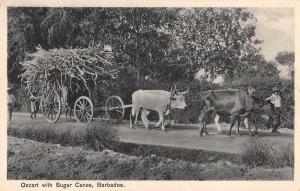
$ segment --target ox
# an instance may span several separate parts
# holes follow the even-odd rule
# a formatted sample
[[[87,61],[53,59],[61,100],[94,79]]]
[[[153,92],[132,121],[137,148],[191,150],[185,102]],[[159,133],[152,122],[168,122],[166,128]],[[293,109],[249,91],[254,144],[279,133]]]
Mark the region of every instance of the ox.
[[[247,118],[252,111],[261,107],[261,103],[260,103],[259,99],[253,96],[254,88],[248,88],[247,90],[241,89],[230,89],[214,90],[210,90],[205,92],[201,92],[200,95],[203,100],[203,102],[199,117],[199,121],[200,125],[199,129],[200,131],[200,136],[202,136],[204,131],[208,134],[206,127],[206,120],[214,113],[220,116],[230,117],[230,129],[228,135],[231,136],[231,131],[233,126],[238,122],[238,128],[242,119],[246,119],[246,126],[248,126],[250,136],[251,134],[250,126],[248,124],[248,120]]]
[[[143,121],[146,128],[148,129],[149,127],[149,123],[147,117],[147,116],[150,112],[151,111],[155,111],[157,112],[159,116],[159,120],[155,127],[159,127],[161,125],[162,132],[163,131],[165,131],[164,120],[164,116],[169,114],[171,108],[185,109],[187,106],[185,100],[184,94],[185,94],[189,91],[183,92],[178,92],[176,88],[176,87],[170,91],[170,92],[162,90],[138,90],[132,94],[132,108],[130,118],[130,125],[132,129],[133,127],[133,121],[132,119],[137,116],[140,110],[142,110],[141,117]]]

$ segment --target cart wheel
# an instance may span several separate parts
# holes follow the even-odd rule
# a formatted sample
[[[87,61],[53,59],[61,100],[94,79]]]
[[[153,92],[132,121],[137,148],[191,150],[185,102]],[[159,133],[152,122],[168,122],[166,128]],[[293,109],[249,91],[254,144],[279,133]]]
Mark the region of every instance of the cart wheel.
[[[74,115],[77,121],[77,122],[82,123],[89,123],[92,121],[94,113],[94,109],[93,104],[90,98],[89,98],[85,96],[80,96],[76,101],[74,105]]]
[[[61,112],[61,101],[59,96],[57,92],[55,91],[50,91],[52,92],[48,92],[43,95],[41,101],[41,109],[43,114],[48,122],[55,122],[60,118]]]
[[[112,96],[107,99],[105,107],[106,114],[108,118],[113,120],[116,119],[117,121],[121,121],[123,119],[125,112],[124,103],[120,97],[118,96]]]

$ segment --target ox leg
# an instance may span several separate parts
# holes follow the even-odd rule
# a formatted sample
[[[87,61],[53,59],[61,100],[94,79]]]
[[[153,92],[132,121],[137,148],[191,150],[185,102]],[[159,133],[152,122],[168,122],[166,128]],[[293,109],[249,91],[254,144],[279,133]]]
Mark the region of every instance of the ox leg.
[[[230,129],[228,133],[228,136],[231,136],[231,132],[233,127],[234,126],[236,121],[236,117],[232,117],[230,121],[231,123],[230,122],[231,126],[230,124]]]
[[[251,121],[255,128],[255,134],[258,134],[258,129],[256,123],[251,120]],[[249,120],[250,120],[250,119],[249,118]]]
[[[34,113],[34,118],[36,118],[36,115],[38,111],[38,107],[36,105]]]
[[[141,110],[143,109],[138,109],[136,112],[135,116],[135,120],[134,123],[136,127],[138,124],[138,117],[140,110]]]
[[[207,130],[207,126],[206,126],[208,118],[209,119],[211,119],[211,116],[214,114],[213,111],[209,111],[211,112],[207,112],[203,120],[203,132],[207,133],[205,134],[209,136],[209,134]]]
[[[67,104],[66,106],[66,110],[65,117],[67,118],[69,110],[69,106]]]
[[[160,124],[161,126],[162,131],[165,131],[164,120],[164,116],[163,112],[158,112],[159,116],[159,120],[155,127],[159,127]]]
[[[206,134],[206,135],[210,135],[209,134],[207,130],[206,124],[207,122],[207,118],[206,118],[203,123],[203,127]]]
[[[249,118],[247,118],[249,127],[250,129],[250,121],[252,126],[253,125],[255,129],[254,132],[254,134],[258,134],[258,129],[256,124],[252,119],[250,114]]]
[[[199,135],[202,136],[203,136],[204,128],[205,128],[204,124],[205,120],[205,112],[202,111],[199,116],[198,120],[199,124]]]
[[[199,132],[200,136],[203,136],[203,131],[204,133],[203,126],[204,126],[202,121],[201,123],[200,121],[199,126]]]
[[[31,119],[33,119],[33,116],[34,112],[35,111],[31,112]]]
[[[37,113],[40,109],[40,101],[39,99],[36,103],[36,106],[35,117],[36,119],[36,115]]]
[[[215,124],[217,127],[219,133],[223,133],[222,132],[221,128],[219,124],[219,120],[220,116],[217,114],[216,113],[214,120]]]
[[[171,125],[171,113],[169,108],[166,113],[165,112],[164,116],[168,117],[168,121],[167,126],[170,127]]]
[[[134,129],[133,124],[132,118],[135,117],[137,109],[138,108],[132,107],[130,117],[130,126],[132,129],[133,127]]]
[[[146,111],[143,109],[142,108],[141,118],[144,124],[146,129],[149,129],[149,123],[147,117],[147,111]]]
[[[236,135],[239,136],[240,136],[240,131],[239,130],[241,123],[241,119],[238,118],[236,124],[237,122]]]
[[[245,125],[248,130],[250,136],[252,136],[253,135],[251,131],[248,118],[246,117],[244,120]]]

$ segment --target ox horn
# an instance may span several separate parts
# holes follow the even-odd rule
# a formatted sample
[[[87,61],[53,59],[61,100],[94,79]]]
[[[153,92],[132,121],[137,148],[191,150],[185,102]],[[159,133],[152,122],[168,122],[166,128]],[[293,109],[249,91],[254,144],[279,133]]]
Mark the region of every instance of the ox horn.
[[[187,91],[181,93],[184,94],[185,94],[189,92],[189,86],[187,90]]]
[[[174,88],[172,87],[171,86],[170,95],[173,96],[174,92]]]
[[[171,95],[174,95],[177,89],[176,90],[176,85],[174,85],[174,87],[171,91]]]

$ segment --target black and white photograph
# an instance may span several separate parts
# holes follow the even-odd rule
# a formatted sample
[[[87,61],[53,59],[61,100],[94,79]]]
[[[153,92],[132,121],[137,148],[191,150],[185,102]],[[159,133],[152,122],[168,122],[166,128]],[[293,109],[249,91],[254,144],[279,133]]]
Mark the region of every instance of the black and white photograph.
[[[7,70],[7,94],[7,125],[5,138],[7,142],[6,155],[6,178],[11,181],[22,180],[20,188],[42,189],[43,185],[28,180],[57,180],[50,188],[74,188],[99,189],[126,188],[126,183],[117,180],[152,181],[225,181],[294,181],[295,77],[295,7],[206,7],[197,6],[185,7],[134,7],[38,6],[7,6],[6,10]],[[74,180],[71,185],[62,184],[59,180]],[[92,180],[96,183],[87,183],[82,180]]]

